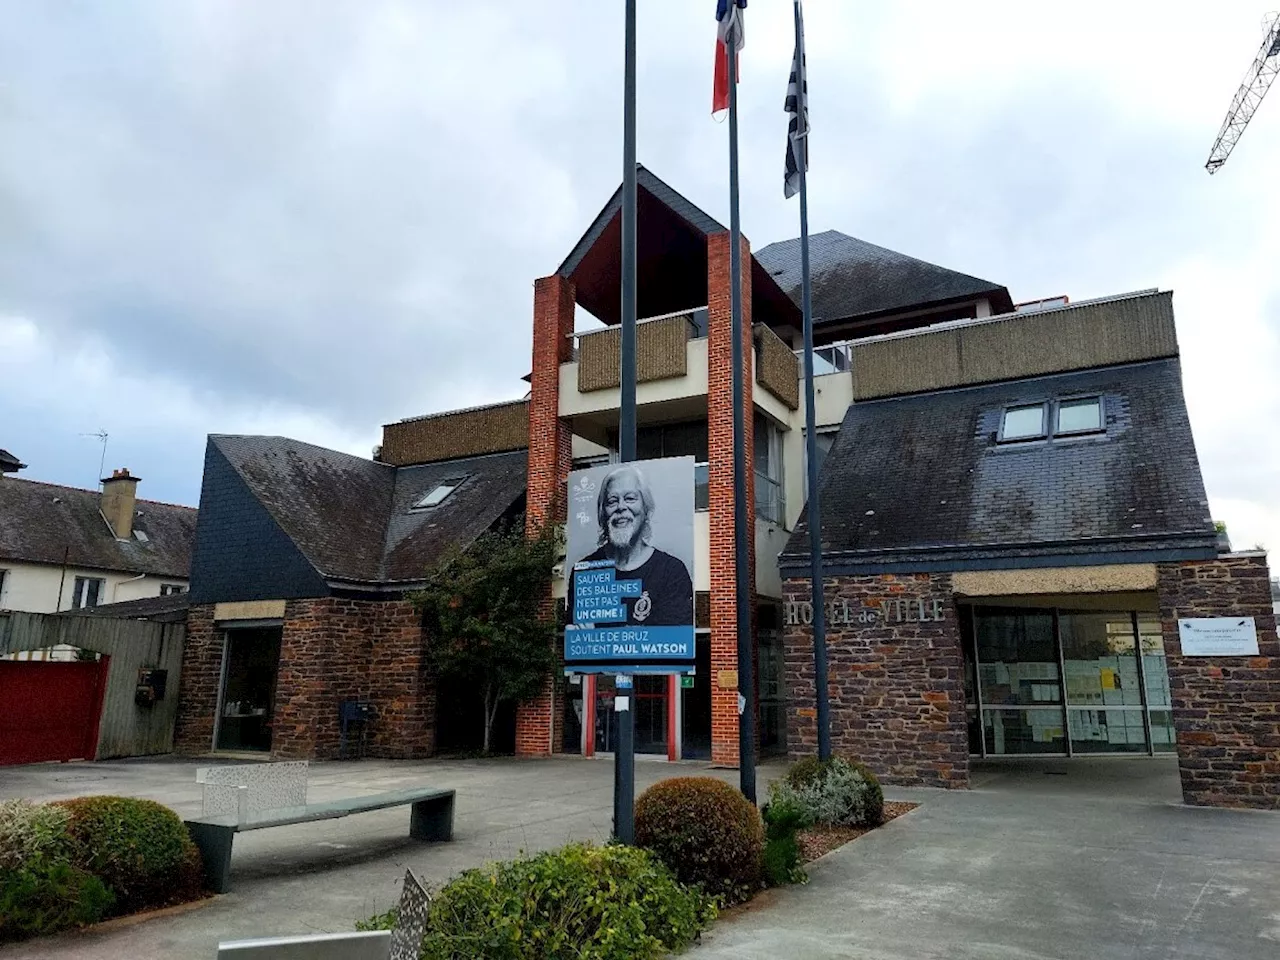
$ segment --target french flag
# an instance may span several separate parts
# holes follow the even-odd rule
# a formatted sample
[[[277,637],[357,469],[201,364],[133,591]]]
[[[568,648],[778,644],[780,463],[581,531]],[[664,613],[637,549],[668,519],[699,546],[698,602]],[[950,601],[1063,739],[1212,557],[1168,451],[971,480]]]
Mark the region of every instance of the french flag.
[[[732,43],[736,75],[737,53],[745,45],[744,14],[747,0],[718,0],[716,15],[718,23],[714,77],[712,118],[721,119],[729,106],[729,80],[726,49]]]

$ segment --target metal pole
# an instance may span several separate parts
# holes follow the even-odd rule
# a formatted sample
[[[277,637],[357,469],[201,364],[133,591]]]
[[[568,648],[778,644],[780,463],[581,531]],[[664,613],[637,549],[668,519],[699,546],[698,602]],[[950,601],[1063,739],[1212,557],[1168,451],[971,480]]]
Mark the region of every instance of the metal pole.
[[[729,73],[730,201],[730,256],[734,493],[735,590],[739,687],[739,760],[741,792],[752,802],[756,802],[754,699],[754,671],[751,614],[751,592],[746,526],[753,518],[747,513],[744,408],[742,370],[744,359],[741,290],[741,248],[739,205],[737,80],[735,39],[731,36],[725,46]]]
[[[636,0],[626,0],[625,9],[624,122],[624,169],[621,220],[622,265],[621,272],[621,398],[619,441],[622,462],[636,460],[636,368],[637,281],[636,224],[637,189],[636,182]],[[629,844],[634,841],[634,714],[633,691],[619,686],[615,690],[615,709],[622,704],[627,708],[617,711],[618,743],[615,751],[614,784],[614,837],[621,842]]]
[[[821,508],[819,495],[814,387],[813,326],[811,295],[807,192],[807,128],[804,51],[800,5],[796,2],[794,9],[797,53],[797,129],[803,154],[798,160],[800,212],[805,391],[808,502],[807,511],[809,532],[811,592],[813,616],[816,716],[819,759],[824,760],[831,758],[828,675],[824,597],[821,551]]]

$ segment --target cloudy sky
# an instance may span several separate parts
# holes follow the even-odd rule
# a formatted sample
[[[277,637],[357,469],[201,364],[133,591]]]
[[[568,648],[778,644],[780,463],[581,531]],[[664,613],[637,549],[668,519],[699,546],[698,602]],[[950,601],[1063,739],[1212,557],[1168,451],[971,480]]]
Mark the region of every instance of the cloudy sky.
[[[556,267],[620,180],[621,0],[356,0],[0,2],[0,444],[29,463],[26,477],[92,487],[102,448],[90,432],[108,431],[107,467],[126,465],[144,478],[142,495],[196,504],[207,432],[279,433],[367,456],[386,420],[522,395],[529,359],[532,281]],[[1261,41],[1263,5],[1245,2],[972,3],[811,0],[806,6],[814,135],[810,185],[813,229],[834,229],[1009,286],[1016,301],[1063,293],[1079,299],[1151,287],[1174,290],[1188,399],[1214,515],[1227,522],[1237,547],[1280,544],[1280,196],[1280,92],[1265,103],[1225,169],[1212,178],[1202,168],[1231,97]],[[726,223],[726,128],[708,118],[714,29],[711,0],[640,0],[640,161]],[[757,0],[750,5],[742,83],[743,229],[756,246],[796,235],[796,207],[781,195],[782,96],[791,53],[790,2]]]

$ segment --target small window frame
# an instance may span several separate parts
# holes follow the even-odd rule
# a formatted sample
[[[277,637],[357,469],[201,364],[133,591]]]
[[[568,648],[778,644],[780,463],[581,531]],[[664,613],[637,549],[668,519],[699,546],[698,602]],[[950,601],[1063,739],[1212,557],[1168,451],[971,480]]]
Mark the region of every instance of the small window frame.
[[[434,509],[445,502],[465,483],[469,476],[465,476],[446,478],[439,480],[424,494],[411,506],[411,512],[415,512]],[[443,488],[447,488],[435,502],[426,502]]]
[[[1053,405],[1053,424],[1054,428],[1053,437],[1058,438],[1068,438],[1099,435],[1106,433],[1106,404],[1103,396],[1094,394],[1084,394],[1084,395],[1063,397],[1056,400]],[[1098,410],[1098,426],[1073,430],[1060,430],[1060,419],[1062,405],[1091,401],[1096,402]]]
[[[1044,440],[1048,437],[1049,401],[1035,402],[1010,404],[1002,407],[999,429],[997,435],[997,442],[1001,444],[1009,444],[1024,443]],[[1039,434],[1029,435],[1021,435],[1010,437],[1006,435],[1006,425],[1008,416],[1011,411],[1029,409],[1039,407],[1041,412],[1041,426]]]

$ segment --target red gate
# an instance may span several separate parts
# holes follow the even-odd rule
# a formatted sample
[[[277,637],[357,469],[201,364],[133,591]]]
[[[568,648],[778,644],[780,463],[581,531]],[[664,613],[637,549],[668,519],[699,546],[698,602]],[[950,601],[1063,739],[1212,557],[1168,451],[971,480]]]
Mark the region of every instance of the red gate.
[[[109,659],[104,655],[99,661],[64,662],[0,660],[0,765],[95,758]]]

